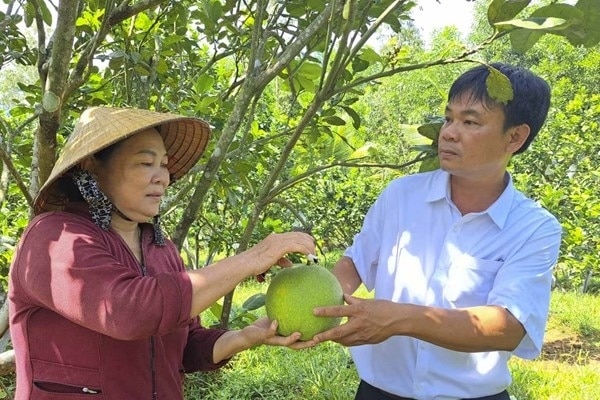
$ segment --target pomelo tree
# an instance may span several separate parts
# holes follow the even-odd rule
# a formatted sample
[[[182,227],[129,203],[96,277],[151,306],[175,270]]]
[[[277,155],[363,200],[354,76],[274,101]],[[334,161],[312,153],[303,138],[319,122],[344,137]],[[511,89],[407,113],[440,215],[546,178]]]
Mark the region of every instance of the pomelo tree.
[[[376,33],[387,28],[400,38],[410,26],[409,11],[419,3],[407,0],[353,0],[326,2],[307,0],[282,1],[259,0],[243,2],[211,0],[170,2],[162,0],[119,1],[111,0],[61,0],[58,4],[44,0],[6,0],[0,23],[0,69],[13,62],[34,69],[37,78],[31,82],[15,82],[14,90],[22,94],[17,103],[5,105],[1,120],[3,173],[7,171],[3,193],[3,273],[5,277],[12,249],[29,216],[32,199],[51,171],[57,152],[81,111],[88,106],[106,104],[141,107],[204,117],[214,126],[214,138],[203,161],[190,176],[175,185],[164,207],[173,240],[196,266],[201,267],[199,246],[207,247],[208,259],[243,250],[267,231],[287,228],[293,223],[274,217],[273,210],[289,212],[295,219],[302,220],[300,211],[289,201],[281,201],[281,194],[300,186],[307,178],[321,171],[350,166],[373,167],[370,148],[358,134],[363,120],[353,107],[368,84],[382,78],[429,67],[464,62],[498,38],[509,35],[514,46],[524,52],[544,34],[559,35],[575,46],[592,46],[599,41],[600,4],[593,0],[579,0],[575,5],[565,4],[526,8],[532,1],[494,0],[489,3],[487,17],[494,33],[477,44],[434,59],[406,58],[402,40],[382,50],[372,44]],[[231,296],[224,301],[221,320],[223,327],[228,324]],[[0,330],[5,333],[8,325],[5,311],[0,318]],[[33,32],[33,42],[28,42],[26,32]],[[10,369],[10,355],[5,358]]]

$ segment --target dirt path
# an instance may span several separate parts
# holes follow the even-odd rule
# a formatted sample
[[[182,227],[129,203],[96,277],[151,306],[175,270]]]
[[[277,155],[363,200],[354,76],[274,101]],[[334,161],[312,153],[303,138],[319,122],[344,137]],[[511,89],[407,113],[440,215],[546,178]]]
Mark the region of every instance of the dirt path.
[[[600,363],[600,339],[593,334],[588,337],[584,337],[576,333],[554,329],[547,332],[541,358],[545,360],[556,361],[563,363],[576,364],[582,365],[592,363]]]

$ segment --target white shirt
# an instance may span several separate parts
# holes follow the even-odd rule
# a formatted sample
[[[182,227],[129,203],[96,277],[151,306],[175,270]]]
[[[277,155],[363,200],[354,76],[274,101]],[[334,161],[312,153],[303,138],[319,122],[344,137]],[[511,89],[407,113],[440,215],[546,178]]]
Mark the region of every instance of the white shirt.
[[[497,305],[508,309],[525,327],[526,335],[513,354],[523,358],[533,358],[540,355],[549,307],[552,269],[557,259],[560,245],[561,226],[552,215],[514,188],[511,177],[502,195],[484,212],[462,215],[450,199],[449,173],[440,170],[398,178],[384,190],[366,215],[362,229],[344,254],[352,259],[361,278],[368,290],[374,290],[375,298],[450,309],[486,305]],[[401,396],[423,400],[443,400],[480,397],[498,393],[510,386],[511,378],[507,363],[512,353],[503,351],[471,353],[456,352],[410,337],[394,336],[379,344],[359,346],[350,349],[361,379],[385,391]]]

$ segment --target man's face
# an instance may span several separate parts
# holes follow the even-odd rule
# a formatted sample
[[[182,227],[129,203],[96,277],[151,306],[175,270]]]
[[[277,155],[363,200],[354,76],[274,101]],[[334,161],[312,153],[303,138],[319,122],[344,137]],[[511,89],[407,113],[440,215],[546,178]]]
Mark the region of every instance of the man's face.
[[[504,112],[500,106],[489,108],[480,101],[473,101],[467,93],[459,97],[447,105],[445,113],[445,122],[440,131],[438,143],[438,153],[441,168],[454,176],[474,179],[478,180],[501,179],[512,154],[518,149],[513,132],[516,128],[504,129]]]

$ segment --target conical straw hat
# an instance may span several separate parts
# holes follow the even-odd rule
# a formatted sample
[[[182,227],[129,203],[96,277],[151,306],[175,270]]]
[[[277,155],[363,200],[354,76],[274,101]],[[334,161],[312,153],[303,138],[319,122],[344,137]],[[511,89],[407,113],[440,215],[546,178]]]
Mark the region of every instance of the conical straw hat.
[[[56,182],[60,177],[87,157],[136,133],[152,127],[157,128],[163,138],[169,159],[168,168],[173,180],[179,179],[195,165],[206,148],[210,135],[210,129],[209,124],[201,119],[168,113],[161,113],[141,109],[104,107],[94,107],[86,110],[82,113],[66,143],[49,177],[40,190],[34,202],[34,213],[38,214],[45,211],[62,209],[66,200],[56,187]]]

